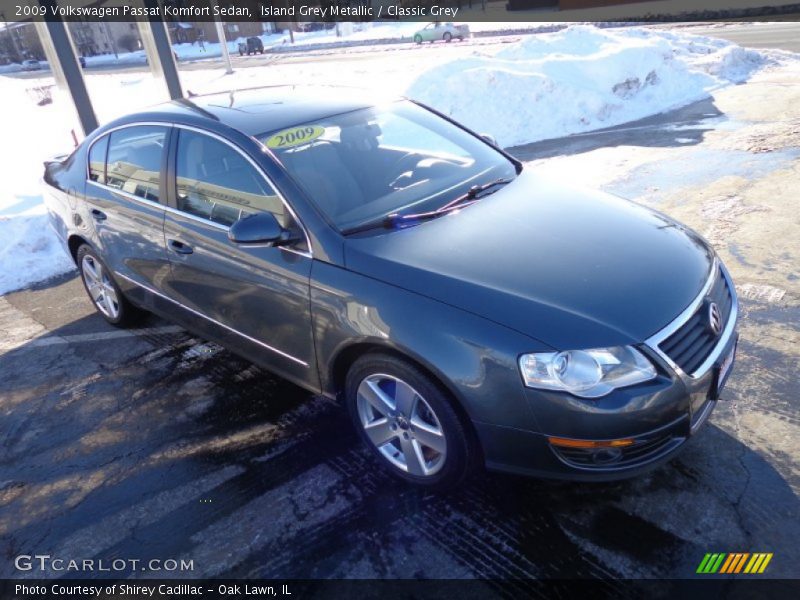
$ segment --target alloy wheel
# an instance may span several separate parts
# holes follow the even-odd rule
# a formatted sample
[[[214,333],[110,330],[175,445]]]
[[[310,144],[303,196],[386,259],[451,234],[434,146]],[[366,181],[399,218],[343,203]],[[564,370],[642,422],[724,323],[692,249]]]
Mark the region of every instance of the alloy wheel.
[[[444,466],[447,454],[447,444],[443,429],[433,409],[423,397],[407,383],[396,377],[385,374],[375,374],[362,379],[357,391],[357,411],[362,426],[368,438],[386,460],[399,469],[411,475],[426,477],[436,475]]]
[[[103,266],[92,256],[88,254],[83,257],[81,264],[81,271],[89,294],[98,310],[111,319],[118,319],[120,312],[120,305],[114,285]]]

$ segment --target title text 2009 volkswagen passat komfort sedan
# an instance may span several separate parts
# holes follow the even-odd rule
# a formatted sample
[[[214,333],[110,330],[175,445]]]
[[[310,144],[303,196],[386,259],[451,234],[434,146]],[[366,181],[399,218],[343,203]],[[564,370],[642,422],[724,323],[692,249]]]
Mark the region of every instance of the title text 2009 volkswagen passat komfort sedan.
[[[141,309],[162,315],[314,392],[343,398],[364,441],[387,468],[412,483],[441,487],[455,484],[475,465],[524,474],[593,480],[630,476],[670,458],[711,414],[731,366],[736,346],[737,301],[731,279],[712,249],[696,234],[663,215],[608,195],[577,190],[540,179],[485,138],[410,100],[371,102],[345,92],[273,87],[177,101],[114,121],[93,132],[68,158],[46,164],[45,190],[54,226],[78,266],[87,291],[99,312],[111,323],[123,326]]]

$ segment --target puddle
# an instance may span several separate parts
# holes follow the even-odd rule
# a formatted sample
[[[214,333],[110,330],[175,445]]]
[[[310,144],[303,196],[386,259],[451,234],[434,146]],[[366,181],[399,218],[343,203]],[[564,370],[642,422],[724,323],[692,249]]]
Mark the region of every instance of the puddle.
[[[673,194],[677,186],[688,187],[710,183],[727,176],[736,176],[752,180],[762,178],[775,171],[785,168],[792,161],[800,157],[800,149],[781,150],[768,153],[754,153],[742,151],[709,149],[695,146],[690,152],[674,158],[646,164],[633,169],[626,178],[612,183],[605,187],[607,191],[629,199],[644,197],[649,201],[661,201],[665,196]]]

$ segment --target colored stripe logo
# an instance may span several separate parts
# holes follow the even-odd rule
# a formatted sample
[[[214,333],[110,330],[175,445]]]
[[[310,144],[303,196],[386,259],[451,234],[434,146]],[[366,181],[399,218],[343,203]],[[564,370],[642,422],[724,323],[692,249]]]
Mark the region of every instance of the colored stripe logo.
[[[773,553],[706,553],[696,571],[699,574],[762,574],[773,557]]]

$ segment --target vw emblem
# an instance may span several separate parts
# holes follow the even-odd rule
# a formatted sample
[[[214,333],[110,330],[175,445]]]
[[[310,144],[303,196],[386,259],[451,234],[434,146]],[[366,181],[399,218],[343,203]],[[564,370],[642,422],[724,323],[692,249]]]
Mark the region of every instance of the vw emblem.
[[[710,330],[715,336],[720,334],[722,327],[722,317],[718,305],[714,302],[710,302],[708,306],[708,325]]]

